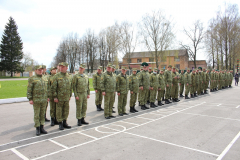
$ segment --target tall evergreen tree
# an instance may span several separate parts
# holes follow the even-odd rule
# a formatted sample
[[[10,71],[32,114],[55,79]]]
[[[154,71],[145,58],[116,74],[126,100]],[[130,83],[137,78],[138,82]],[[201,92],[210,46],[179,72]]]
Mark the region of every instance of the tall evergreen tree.
[[[23,53],[22,48],[23,50],[23,44],[18,32],[18,27],[16,23],[12,17],[10,17],[8,22],[5,27],[4,33],[3,33],[1,42],[0,47],[0,71],[6,71],[11,73],[11,77],[13,76],[13,72],[20,72],[22,71],[21,62],[20,62],[23,57]]]

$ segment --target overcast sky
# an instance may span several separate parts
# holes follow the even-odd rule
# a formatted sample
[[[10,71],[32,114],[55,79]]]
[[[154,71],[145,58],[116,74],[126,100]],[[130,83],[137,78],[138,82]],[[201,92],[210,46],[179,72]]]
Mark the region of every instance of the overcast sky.
[[[37,60],[41,64],[46,64],[48,68],[53,58],[56,54],[56,50],[62,38],[72,32],[77,32],[81,37],[89,27],[97,33],[102,29],[108,26],[113,25],[116,21],[120,23],[126,20],[134,23],[139,22],[144,14],[159,9],[163,10],[167,16],[171,16],[175,24],[176,41],[175,45],[175,49],[178,49],[178,42],[188,43],[182,31],[184,27],[189,28],[197,19],[201,20],[204,24],[205,30],[207,27],[208,21],[215,16],[220,6],[223,8],[225,3],[238,4],[240,7],[240,0],[230,0],[226,1],[222,0],[147,0],[143,1],[139,0],[0,0],[0,35],[2,38],[2,34],[10,16],[14,18],[18,26],[18,31],[22,39],[24,48],[23,51],[31,53],[33,59]],[[197,56],[197,59],[206,59],[203,49]]]

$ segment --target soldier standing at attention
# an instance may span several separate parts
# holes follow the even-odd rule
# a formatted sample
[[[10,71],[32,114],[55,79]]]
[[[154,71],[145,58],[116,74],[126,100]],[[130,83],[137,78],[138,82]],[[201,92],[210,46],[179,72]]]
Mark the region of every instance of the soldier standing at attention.
[[[53,125],[58,124],[58,123],[56,119],[56,103],[54,101],[53,94],[51,89],[53,82],[53,78],[56,74],[56,69],[57,69],[56,67],[52,67],[50,70],[51,74],[48,78],[48,96],[50,100],[50,112],[51,122],[51,126],[55,126]]]
[[[149,109],[146,105],[148,96],[148,93],[150,88],[149,75],[147,69],[148,71],[148,63],[144,62],[142,64],[144,70],[140,72],[139,79],[140,94],[141,96],[139,102],[140,100],[141,108],[142,110]]]
[[[188,96],[189,93],[191,89],[191,83],[192,85],[191,80],[190,70],[191,69],[187,68],[187,71],[184,75],[185,90],[185,99],[190,99]]]
[[[85,68],[85,64],[80,64],[79,69],[79,73],[74,75],[72,82],[73,84],[72,83],[75,98],[76,106],[76,117],[78,120],[77,124],[80,126],[83,124],[88,125],[89,123],[85,121],[86,114],[87,108],[87,99],[90,98],[89,80],[87,75],[85,73],[84,75]]]
[[[127,115],[129,115],[126,112],[127,96],[129,89],[129,82],[128,78],[126,74],[126,68],[127,67],[123,66],[122,65],[121,74],[119,74],[116,78],[117,87],[118,103],[118,113],[120,116]]]
[[[219,70],[218,75],[219,75],[218,86],[218,90],[221,90],[222,88],[222,72],[221,71],[223,70]]]
[[[42,65],[43,69],[43,74],[42,75],[45,81],[48,81],[48,78],[49,76],[46,71],[46,65]],[[48,103],[47,101],[46,106],[45,118],[45,122],[50,122],[49,118],[48,120],[46,116],[47,111]]]
[[[207,91],[208,86],[209,88],[210,75],[209,74],[210,70],[208,69],[207,68],[206,75],[206,93]]]
[[[112,66],[113,65],[109,64],[107,66],[107,71],[101,75],[101,88],[102,94],[104,97],[104,115],[106,119],[115,118],[115,116],[112,116],[112,109],[114,101],[114,95],[116,83],[115,79],[112,74]]]
[[[114,108],[113,104],[114,106],[116,95],[116,77],[117,77],[115,73],[116,68],[115,65],[112,65],[112,73],[114,80],[115,84],[114,87],[114,100],[112,104],[112,109],[112,113],[116,113],[113,109]]]
[[[215,69],[213,69],[210,74],[210,92],[214,92],[214,83],[215,77],[214,73]]]
[[[46,102],[50,100],[46,97],[48,96],[47,89],[47,81],[45,81],[43,76],[42,75],[43,71],[43,67],[38,65],[39,66],[35,66],[35,71],[36,75],[33,76],[28,79],[27,96],[28,99],[30,104],[33,105],[34,113],[34,120],[35,124],[34,127],[36,127],[36,134],[38,137],[41,133],[46,134],[48,133],[44,130],[45,118],[46,106]]]
[[[101,86],[100,86],[102,71],[102,66],[99,66],[97,70],[97,73],[93,75],[93,87],[95,91],[95,104],[97,108],[97,111],[103,111],[102,107],[101,109],[102,99],[103,98],[102,95]]]
[[[181,70],[180,79],[180,84],[179,82],[180,88],[180,93],[179,91],[180,97],[185,97],[183,96],[184,84],[184,78],[185,80],[184,76],[185,78],[184,74],[184,70]]]
[[[171,93],[172,83],[172,74],[171,69],[172,71],[172,65],[169,65],[167,71],[165,71],[164,75],[166,87],[165,102],[165,104],[173,103],[169,101]]]
[[[64,130],[64,128],[70,129],[72,127],[67,124],[67,120],[69,113],[69,102],[71,98],[72,94],[72,86],[71,77],[67,74],[68,64],[65,62],[61,62],[60,64],[59,62],[59,67],[60,73],[56,74],[53,79],[52,90],[54,101],[55,102],[57,103],[56,116],[57,120],[59,124],[59,128],[60,130]]]
[[[129,78],[129,82],[130,96],[130,112],[133,113],[138,112],[135,108],[135,104],[137,99],[137,95],[139,91],[139,82],[137,74],[136,76],[137,70],[136,68],[133,68],[132,74]]]
[[[140,100],[141,94],[140,96],[141,91],[139,89],[138,95],[138,99],[139,105],[140,107]],[[140,72],[138,73],[137,74],[138,80],[140,77],[139,78],[141,72],[142,70],[143,72],[143,66],[140,67]]]
[[[171,93],[173,102],[179,102],[180,100],[178,98],[178,94],[179,90],[177,89],[179,89],[178,84],[178,75],[176,71],[176,69],[174,66],[172,69],[172,86]]]
[[[147,100],[147,104],[150,104],[150,90],[148,91]],[[148,70],[149,78],[152,72],[152,67],[149,67]]]
[[[161,101],[164,95],[165,88],[165,84],[163,69],[161,69],[159,75],[157,76],[159,85],[158,90],[158,94],[157,98],[158,102],[158,106],[160,106],[164,105]]]
[[[165,101],[165,98],[166,86],[164,74],[165,72],[165,68],[163,68],[162,71],[163,71],[163,75],[165,88],[164,88],[162,101]]]
[[[156,96],[159,86],[157,74],[158,69],[156,67],[153,72],[152,74],[151,72],[150,79],[150,107],[153,108],[158,107],[158,105],[155,105]]]
[[[204,79],[203,77],[204,81],[203,87],[204,93],[205,94],[207,94],[208,80],[209,80],[208,77],[208,73],[207,73],[205,68],[203,68],[203,73]]]
[[[191,88],[190,95],[191,93],[191,98],[193,98],[197,97],[196,93],[197,91],[197,87],[198,89],[197,84],[197,79],[196,70],[194,69],[193,69],[191,74],[190,72],[191,82]]]
[[[233,70],[230,70],[230,71],[229,75],[230,73],[229,77],[230,75],[229,87],[233,87],[230,85],[232,85],[233,77]]]

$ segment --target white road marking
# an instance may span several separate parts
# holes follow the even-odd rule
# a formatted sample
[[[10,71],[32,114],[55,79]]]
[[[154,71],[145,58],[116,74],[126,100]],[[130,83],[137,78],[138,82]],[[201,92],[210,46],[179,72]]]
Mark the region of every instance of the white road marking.
[[[61,144],[60,143],[55,141],[51,139],[48,140],[53,143],[66,149],[70,148],[66,146],[65,145]]]
[[[240,107],[240,106],[235,107],[238,108]]]
[[[139,124],[127,122],[125,121],[118,121],[121,122],[126,123],[134,125],[139,125]]]
[[[24,160],[30,160],[22,154],[14,148],[10,150],[15,153],[17,155]]]
[[[158,115],[163,116],[165,116],[163,114],[151,113],[153,112],[149,113],[150,114]]]
[[[216,106],[221,106],[223,104],[219,104]]]
[[[148,120],[155,120],[153,119],[147,118],[139,116],[136,117],[139,118],[140,118]]]
[[[240,136],[240,132],[239,132],[230,143],[219,156],[217,159],[217,160],[221,160],[226,154],[232,146],[237,140]]]
[[[97,140],[99,138],[91,136],[87,134],[80,132],[76,132],[83,135],[94,139]]]
[[[128,132],[122,132],[124,133],[139,137],[155,141],[167,144],[178,147],[186,149],[195,151],[211,155],[216,156],[216,157],[219,156],[219,155],[205,151],[200,150],[184,146],[168,142],[159,140],[152,138],[151,138],[144,136],[139,135]]]

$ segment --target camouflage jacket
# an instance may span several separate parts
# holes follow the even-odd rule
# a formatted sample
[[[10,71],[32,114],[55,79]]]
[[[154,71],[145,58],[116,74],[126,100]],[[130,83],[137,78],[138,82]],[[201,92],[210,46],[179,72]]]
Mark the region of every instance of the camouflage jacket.
[[[184,81],[185,85],[190,84],[188,85],[192,84],[191,75],[191,73],[186,72],[184,75]]]
[[[57,74],[50,74],[52,75],[48,76],[48,97],[52,99],[53,99],[53,94],[51,89],[53,82],[53,77]]]
[[[206,72],[206,82],[208,83],[210,79],[209,73]]]
[[[122,73],[120,74],[116,77],[117,88],[117,92],[121,94],[127,94],[129,90],[129,80],[127,75],[125,74],[124,76]]]
[[[60,101],[69,101],[69,99],[72,95],[72,86],[71,77],[66,73],[61,73],[61,72],[57,74],[53,77],[53,81],[52,88],[53,98],[57,98],[59,102]]]
[[[114,87],[114,91],[117,91],[117,87],[116,89],[117,85],[116,81],[117,75],[114,73],[112,73],[114,80],[115,84]]]
[[[149,80],[149,75],[148,71],[143,70],[143,71],[140,72],[139,77],[139,84],[140,88],[142,85],[144,89],[149,89],[150,85],[150,80],[149,82],[150,78]]]
[[[181,72],[180,77],[179,83],[184,84],[185,80],[185,78],[184,73],[183,75]]]
[[[210,80],[215,80],[215,75],[212,71],[210,74]]]
[[[165,84],[164,75],[162,74],[158,74],[158,78],[159,88],[161,88],[161,90],[165,90]]]
[[[172,84],[174,84],[174,85],[178,84],[178,76],[177,72],[172,72]]]
[[[151,73],[150,78],[150,87],[153,87],[153,89],[158,89],[159,87],[158,79],[157,74]]]
[[[200,82],[200,74],[199,73],[195,73],[195,78],[196,76],[195,80],[196,79],[195,81],[198,86]]]
[[[172,72],[167,70],[164,72],[165,84],[167,85],[168,83],[169,86],[172,85]]]
[[[100,83],[102,92],[115,92],[116,81],[115,80],[111,72],[106,71],[106,72],[101,75],[101,81]]]
[[[129,87],[130,91],[133,91],[134,93],[138,93],[139,89],[139,79],[137,75],[135,74],[136,75],[132,74],[129,78]]]
[[[102,74],[97,73],[93,75],[93,86],[94,90],[101,90],[101,84],[100,86],[101,80],[101,76]]]
[[[202,79],[205,84],[206,81],[206,71],[203,71],[202,74]]]
[[[35,75],[33,76],[28,79],[27,96],[30,102],[31,100],[35,103],[46,103],[47,101],[48,96],[47,89],[47,80],[41,75]]]
[[[75,97],[79,97],[81,93],[86,93],[86,91],[89,96],[90,94],[89,83],[89,79],[87,75],[86,74],[82,74],[78,73],[79,74],[76,74],[73,76],[72,83],[74,93]]]
[[[193,73],[190,74],[191,78],[191,82],[190,85],[195,86],[197,85],[197,76],[195,72],[195,74]]]

